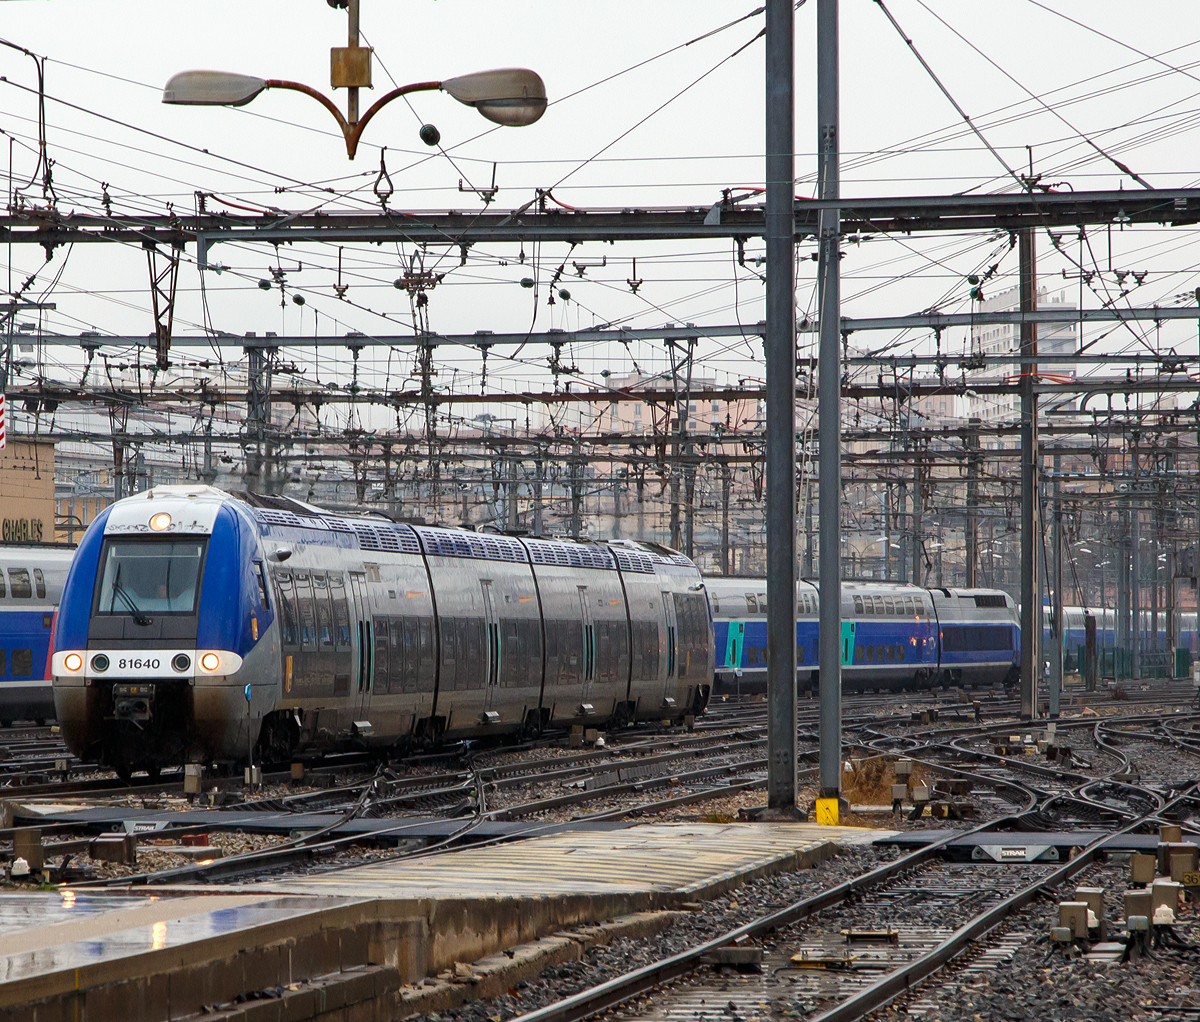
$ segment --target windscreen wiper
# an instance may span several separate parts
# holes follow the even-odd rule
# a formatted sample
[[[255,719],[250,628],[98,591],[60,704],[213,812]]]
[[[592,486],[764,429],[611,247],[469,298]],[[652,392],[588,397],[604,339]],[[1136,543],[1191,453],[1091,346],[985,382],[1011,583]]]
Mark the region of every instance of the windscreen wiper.
[[[113,584],[113,591],[114,595],[120,596],[130,609],[134,622],[140,626],[146,626],[152,624],[152,618],[145,614],[140,610],[119,581],[121,566],[119,565],[115,574]]]

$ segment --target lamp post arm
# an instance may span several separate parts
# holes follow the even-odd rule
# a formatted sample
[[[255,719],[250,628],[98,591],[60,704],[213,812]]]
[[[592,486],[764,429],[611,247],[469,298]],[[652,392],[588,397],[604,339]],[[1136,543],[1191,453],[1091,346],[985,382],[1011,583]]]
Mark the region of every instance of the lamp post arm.
[[[304,84],[285,80],[267,79],[265,88],[272,89],[282,89],[300,92],[310,96],[322,104],[333,115],[344,135],[348,141],[351,129],[345,118],[331,99],[313,88]]]
[[[355,125],[343,128],[346,138],[347,152],[350,159],[354,158],[360,136],[367,124],[379,110],[395,99],[411,93],[425,91],[435,91],[441,88],[442,83],[438,81],[429,81],[409,84],[399,87],[385,94],[369,107]]]

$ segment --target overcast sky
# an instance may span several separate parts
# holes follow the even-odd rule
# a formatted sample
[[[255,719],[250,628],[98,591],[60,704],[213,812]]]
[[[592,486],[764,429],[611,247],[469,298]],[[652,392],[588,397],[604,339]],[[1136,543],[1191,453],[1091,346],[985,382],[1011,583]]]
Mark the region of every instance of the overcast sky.
[[[348,162],[332,118],[307,96],[270,91],[242,110],[165,107],[160,87],[178,69],[213,68],[302,81],[328,91],[329,47],[345,44],[346,16],[320,0],[48,0],[4,3],[3,37],[46,56],[47,137],[60,209],[99,210],[104,182],[116,212],[191,211],[197,189],[255,208],[377,208],[371,191],[384,145],[397,208],[475,210],[481,203],[458,184],[488,185],[496,161],[497,208],[519,207],[546,186],[564,203],[589,208],[712,203],[724,187],[762,184],[763,52],[761,14],[669,54],[662,53],[751,12],[754,5],[682,0],[499,4],[468,0],[363,0],[362,32],[376,51],[375,89],[505,65],[525,65],[542,73],[553,105],[532,128],[495,130],[476,113],[435,92],[395,103],[369,126],[355,162]],[[1028,0],[970,3],[941,0],[890,0],[889,8],[944,83],[1012,169],[1034,171],[1072,188],[1141,187],[1079,139],[1082,131],[1157,187],[1200,182],[1200,73],[1194,1],[1168,0],[1133,5],[1094,0],[1047,0],[1046,6],[1097,31],[1076,25]],[[761,318],[761,269],[735,267],[731,245],[580,245],[571,258],[592,268],[565,281],[573,300],[551,306],[518,283],[535,271],[543,284],[566,255],[566,245],[528,247],[525,266],[509,248],[492,246],[458,269],[457,252],[429,251],[427,264],[451,272],[431,295],[430,326],[443,332],[505,331],[611,322],[651,327],[666,322],[724,323]],[[842,3],[842,144],[845,194],[928,194],[1015,189],[1004,168],[968,130],[872,0]],[[206,279],[211,326],[232,332],[297,331],[325,330],[404,333],[411,329],[407,297],[390,285],[412,253],[393,246],[345,249],[343,270],[349,303],[335,297],[337,252],[311,245],[283,251],[289,289],[306,295],[304,310],[256,287],[276,261],[274,250],[217,246],[210,257],[230,270]],[[902,314],[935,305],[948,311],[969,311],[965,276],[999,258],[1002,265],[989,293],[1009,287],[1016,263],[1003,238],[876,238],[847,248],[844,315]],[[13,250],[13,286],[38,271],[29,294],[58,304],[43,325],[55,331],[145,334],[151,330],[144,254],[135,246],[81,246],[43,266],[40,248]],[[1132,303],[1159,303],[1200,284],[1193,230],[1115,232],[1113,267],[1151,271]],[[34,62],[4,49],[0,56],[0,125],[12,139],[15,184],[26,185],[37,161]],[[797,12],[797,194],[812,195],[816,4],[811,0]],[[755,345],[711,344],[708,368],[730,378],[756,377]],[[203,322],[198,271],[190,260],[181,272],[176,332],[194,332]],[[593,348],[573,353],[588,376],[631,366],[624,351]],[[538,367],[493,360],[488,373],[494,386],[523,387]],[[1042,282],[1079,291],[1068,262],[1046,252]],[[927,350],[928,336],[879,337],[860,343]],[[1084,265],[1107,268],[1109,238],[1097,231]],[[438,125],[446,155],[425,147],[416,135],[423,120]],[[1195,352],[1193,327],[1164,327],[1165,340]],[[813,264],[802,261],[798,304],[811,309]],[[453,359],[475,387],[478,359]],[[1042,110],[1026,89],[1057,105],[1062,119]],[[626,284],[635,255],[641,286],[635,295]],[[23,187],[26,204],[43,204],[41,187]],[[662,364],[650,346],[632,352],[648,365]],[[407,374],[392,364],[386,380],[396,386]]]

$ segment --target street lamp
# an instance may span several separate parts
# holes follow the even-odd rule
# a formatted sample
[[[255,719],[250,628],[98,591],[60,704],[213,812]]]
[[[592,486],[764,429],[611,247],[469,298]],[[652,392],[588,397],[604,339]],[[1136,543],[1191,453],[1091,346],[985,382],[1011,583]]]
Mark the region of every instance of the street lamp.
[[[358,0],[349,0],[350,33],[349,46],[331,48],[331,86],[348,89],[347,110],[345,117],[331,99],[310,86],[296,82],[208,70],[185,71],[172,76],[164,88],[162,103],[176,105],[244,106],[266,89],[284,89],[303,93],[317,100],[335,117],[345,139],[348,157],[353,160],[362,131],[378,111],[400,96],[423,91],[444,91],[460,102],[478,110],[485,118],[503,126],[525,126],[535,123],[544,113],[547,103],[544,83],[536,72],[521,68],[504,68],[468,74],[442,81],[428,81],[403,85],[383,95],[360,118],[358,114],[359,88],[371,87],[371,48],[358,46]]]

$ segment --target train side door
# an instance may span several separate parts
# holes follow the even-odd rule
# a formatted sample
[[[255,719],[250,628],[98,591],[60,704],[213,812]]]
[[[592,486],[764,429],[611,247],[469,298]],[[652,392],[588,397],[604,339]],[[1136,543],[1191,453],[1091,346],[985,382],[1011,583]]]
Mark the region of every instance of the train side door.
[[[735,670],[741,667],[741,662],[745,631],[745,622],[730,620],[728,628],[728,636],[725,663],[729,669]]]
[[[667,656],[666,693],[669,695],[678,676],[678,626],[673,593],[663,591],[662,596],[667,634]]]
[[[843,621],[841,624],[841,661],[842,665],[848,665],[853,662],[853,658],[855,641],[856,623],[851,621]]]
[[[498,689],[501,663],[501,645],[500,624],[497,611],[492,580],[481,580],[486,627],[487,675],[485,698],[486,708],[491,709]]]
[[[595,676],[595,629],[594,620],[591,612],[587,586],[579,585],[577,589],[581,610],[581,618],[583,634],[583,666],[582,675],[583,697],[585,702],[590,695]]]
[[[374,641],[370,597],[366,584],[366,573],[351,571],[349,575],[354,624],[352,630],[353,652],[353,685],[357,686],[354,701],[358,721],[366,721],[374,679]]]

